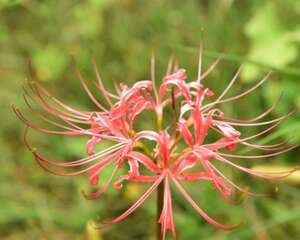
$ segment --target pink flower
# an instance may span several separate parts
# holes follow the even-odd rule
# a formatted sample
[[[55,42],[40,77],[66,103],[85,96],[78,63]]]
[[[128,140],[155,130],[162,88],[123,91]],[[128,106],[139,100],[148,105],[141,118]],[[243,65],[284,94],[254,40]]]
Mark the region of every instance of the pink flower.
[[[103,225],[116,223],[126,218],[146,201],[149,196],[163,185],[163,195],[162,210],[158,222],[161,226],[161,235],[164,240],[168,231],[176,238],[173,214],[171,184],[180,192],[185,200],[208,222],[217,227],[228,230],[235,228],[238,225],[225,225],[213,219],[201,208],[197,204],[183,187],[181,182],[202,181],[209,181],[223,198],[231,203],[235,203],[231,196],[239,192],[252,195],[260,195],[242,187],[232,181],[215,166],[216,161],[256,177],[267,179],[279,179],[287,176],[299,168],[273,173],[263,173],[237,164],[231,159],[254,159],[272,157],[287,152],[299,146],[288,146],[284,143],[269,145],[258,145],[250,141],[271,131],[292,113],[290,113],[273,120],[257,122],[275,109],[275,105],[255,118],[248,120],[240,120],[229,118],[217,107],[221,104],[236,100],[252,92],[264,82],[266,78],[248,90],[234,97],[224,98],[238,76],[239,70],[225,89],[215,100],[209,103],[205,103],[206,99],[210,99],[215,95],[212,91],[201,84],[201,80],[213,69],[218,60],[202,75],[200,57],[199,68],[199,73],[196,81],[187,81],[186,70],[182,69],[176,69],[171,73],[172,64],[170,60],[167,73],[157,90],[154,81],[154,67],[152,71],[152,80],[145,80],[135,83],[132,87],[122,84],[116,88],[116,94],[108,92],[102,82],[95,61],[93,64],[96,75],[96,87],[104,97],[107,107],[100,103],[90,90],[79,71],[77,72],[80,82],[97,109],[92,111],[82,111],[69,106],[50,94],[37,80],[29,84],[29,89],[25,88],[24,99],[35,115],[57,128],[57,130],[41,127],[28,120],[19,109],[14,108],[17,115],[27,126],[25,133],[25,144],[32,152],[39,165],[45,170],[53,174],[64,176],[78,175],[88,173],[90,185],[98,185],[102,170],[111,164],[115,165],[110,176],[95,192],[84,195],[89,199],[97,198],[111,185],[120,190],[125,182],[151,183],[151,185],[145,192],[127,211]],[[34,148],[29,144],[28,135],[28,128],[50,134],[58,134],[68,136],[89,136],[86,146],[86,157],[70,162],[59,162],[45,158]],[[157,115],[158,127],[157,131],[150,130],[136,131],[135,124],[138,115],[148,109]],[[224,150],[233,152],[240,145],[268,152],[260,155],[241,155],[224,152]],[[251,136],[243,136],[243,132],[235,129],[237,127],[269,126],[269,127]],[[172,122],[163,124],[164,108],[171,107],[173,114]],[[95,151],[95,147],[102,141],[114,141],[114,145],[101,151]],[[216,141],[210,142],[208,136],[213,131],[219,136]],[[142,142],[151,141],[155,143],[155,147],[151,149]],[[117,172],[122,168],[127,168],[128,172],[122,176]],[[186,145],[183,149],[178,146]]]

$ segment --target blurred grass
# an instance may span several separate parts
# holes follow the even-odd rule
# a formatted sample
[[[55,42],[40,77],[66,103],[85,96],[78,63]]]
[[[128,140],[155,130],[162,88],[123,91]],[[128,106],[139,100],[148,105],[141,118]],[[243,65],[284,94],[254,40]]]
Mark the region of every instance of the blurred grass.
[[[200,1],[160,0],[147,1],[85,0],[46,1],[30,0],[0,0],[0,112],[1,116],[0,139],[0,239],[115,239],[153,239],[155,214],[154,201],[149,201],[125,222],[104,230],[96,238],[97,232],[90,233],[89,221],[96,218],[107,219],[126,209],[143,190],[140,186],[128,186],[122,194],[113,189],[101,199],[87,202],[80,194],[80,188],[87,189],[86,177],[72,178],[62,178],[48,175],[43,172],[24,148],[22,137],[23,126],[12,113],[9,106],[13,103],[24,109],[25,105],[21,95],[21,86],[28,77],[27,60],[31,59],[41,80],[58,96],[74,106],[84,109],[94,108],[81,88],[73,70],[72,57],[88,79],[95,77],[90,63],[92,56],[96,58],[106,86],[112,90],[113,81],[131,84],[137,80],[149,78],[149,56],[153,49],[157,55],[158,74],[162,77],[169,56],[173,53],[179,57],[181,66],[187,69],[189,79],[196,78],[197,46],[203,33],[205,38],[205,67],[209,65],[219,54],[223,53],[223,59],[214,72],[203,82],[220,94],[240,64],[245,66],[242,76],[232,91],[232,95],[252,84],[270,70],[275,70],[270,80],[256,92],[236,103],[222,106],[225,112],[235,117],[249,118],[258,114],[275,101],[282,91],[284,96],[271,117],[285,113],[293,106],[300,107],[299,60],[300,20],[300,2],[293,0],[247,0],[243,1],[225,0]],[[269,199],[248,199],[239,207],[230,207],[212,191],[211,186],[201,183],[187,186],[189,192],[198,199],[201,207],[224,222],[246,222],[239,230],[229,233],[214,228],[202,220],[183,200],[178,194],[174,194],[175,215],[178,239],[300,239],[299,186],[286,183],[279,184],[280,193]],[[83,139],[50,138],[32,133],[31,137],[35,144],[43,147],[46,153],[56,159],[70,160],[84,154]],[[299,141],[299,112],[280,127],[278,133],[272,133],[267,140],[271,141],[292,138]],[[262,192],[271,191],[274,186],[228,170],[235,180]],[[290,153],[255,164],[299,165],[299,149]],[[255,129],[250,129],[243,132],[250,135]],[[148,122],[138,128],[149,127]]]

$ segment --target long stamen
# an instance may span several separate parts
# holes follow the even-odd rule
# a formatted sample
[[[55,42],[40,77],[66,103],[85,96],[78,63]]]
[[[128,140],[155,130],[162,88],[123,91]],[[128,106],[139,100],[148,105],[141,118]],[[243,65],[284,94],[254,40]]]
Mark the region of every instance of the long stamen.
[[[53,108],[46,102],[40,100],[40,101],[35,98],[29,94],[27,90],[24,87],[23,92],[24,90],[24,94],[23,94],[26,99],[30,98],[30,99],[35,105],[43,110],[49,114],[59,118],[68,120],[72,122],[80,123],[85,124],[87,123],[87,118],[78,117],[78,115],[70,114],[68,112],[62,111],[58,109]],[[28,100],[27,101],[28,103]]]
[[[236,144],[250,140],[256,138],[269,132],[276,127],[285,119],[292,113],[289,113],[289,115],[285,115],[287,116],[283,119],[282,119],[271,126],[260,132],[256,134],[252,135],[248,137],[242,138],[243,139],[232,140],[232,144]],[[204,147],[208,147],[206,148],[213,147],[222,147],[223,145],[223,143],[220,143],[216,142],[216,143],[205,144],[201,146]],[[218,131],[217,128],[216,131]],[[216,128],[211,128],[214,129]]]
[[[128,142],[128,139],[124,138],[125,137],[109,136],[111,135],[100,134],[92,132],[89,130],[84,129],[76,131],[59,131],[51,130],[37,126],[38,125],[33,124],[26,119],[20,111],[19,109],[14,106],[12,106],[13,111],[16,113],[17,117],[29,127],[37,130],[38,131],[51,134],[66,135],[72,136],[73,135],[85,135],[99,137],[108,140],[117,141],[121,141]]]
[[[232,181],[228,178],[220,171],[213,165],[210,163],[208,163],[217,173],[231,185],[237,189],[241,192],[242,192],[249,195],[261,197],[269,197],[270,195],[271,194],[266,194],[256,193],[243,188],[239,186]]]
[[[145,201],[150,195],[159,185],[161,183],[165,176],[165,174],[162,174],[152,185],[131,207],[122,214],[114,219],[103,224],[99,227],[103,227],[109,224],[113,224],[121,221],[124,219],[133,212],[141,205],[145,202]]]
[[[71,116],[79,118],[83,118],[88,116],[88,113],[77,110],[63,103],[57,98],[55,97],[51,94],[38,82],[33,82],[28,86],[30,86],[32,90],[36,93],[36,95],[40,100],[42,102],[47,106],[49,106],[46,101],[43,97],[41,91],[49,98],[55,102],[57,104],[63,108],[75,114],[75,115],[72,114]],[[63,111],[63,113],[68,114],[67,112]],[[56,110],[62,112],[62,110],[58,110],[58,109]]]
[[[67,127],[68,126],[63,125],[51,120],[47,117],[41,113],[37,110],[32,107],[29,102],[26,96],[27,95],[23,95],[24,100],[26,104],[33,113],[43,120],[57,127],[64,128],[62,129],[71,130],[69,131],[75,130],[75,129]]]
[[[173,65],[174,57],[175,56],[171,55],[168,62],[166,72],[166,76],[167,76],[171,74]]]
[[[76,68],[76,72],[79,79],[84,89],[85,90],[92,101],[97,107],[103,111],[107,112],[107,109],[102,106],[96,99],[95,96],[94,96],[85,82],[83,77],[79,70],[77,69]]]
[[[110,98],[115,99],[118,101],[120,101],[120,96],[119,96],[107,91],[106,93]],[[101,91],[102,91],[100,87],[99,86],[98,82],[94,81],[92,81],[92,82],[97,89]]]
[[[252,87],[244,92],[240,94],[233,97],[232,97],[218,101],[213,102],[208,104],[204,106],[199,110],[203,111],[206,111],[210,109],[217,104],[219,104],[236,100],[246,95],[247,95],[255,90],[265,82],[269,77],[271,73],[268,73],[262,80]]]
[[[221,156],[219,156],[222,154],[218,154],[220,155],[216,157],[216,159],[220,161],[230,165],[242,171],[247,173],[261,178],[277,180],[284,178],[290,175],[294,172],[299,170],[298,168],[294,168],[290,170],[277,172],[270,172],[266,173],[262,172],[258,172],[252,169],[246,168],[238,165],[232,162]]]
[[[172,174],[171,177],[171,178],[180,192],[181,192],[184,197],[193,208],[208,222],[215,226],[225,230],[232,230],[238,227],[239,225],[240,224],[236,225],[228,226],[220,223],[213,219],[203,210],[198,206],[186,191],[176,179]]]
[[[256,126],[261,126],[271,124],[275,122],[281,121],[283,119],[290,115],[290,113],[293,113],[294,111],[293,109],[291,112],[286,115],[284,115],[280,117],[267,121],[263,122],[249,123],[243,123],[235,122],[223,121],[221,122],[229,124],[233,126],[243,126],[247,127]]]
[[[201,83],[201,80],[205,79],[214,69],[220,61],[221,60],[223,56],[221,54],[208,68],[201,76],[200,81]]]
[[[61,162],[49,160],[44,159],[42,156],[37,153],[36,149],[35,149],[29,144],[28,139],[28,129],[26,129],[24,135],[24,142],[29,150],[34,153],[35,157],[36,155],[40,160],[46,164],[61,167],[74,167],[89,163],[93,161],[108,155],[117,151],[123,148],[127,144],[121,143],[117,144],[92,155],[75,161],[69,162]]]
[[[202,75],[202,66],[203,54],[204,42],[205,41],[201,40],[199,46],[199,50],[198,65],[198,71],[197,80],[195,80],[199,83],[200,83]]]
[[[111,106],[113,105],[110,98],[109,97],[107,90],[105,88],[99,72],[95,59],[93,59],[92,62],[94,70],[95,71],[98,84],[99,88],[103,94],[104,97],[109,105]]]
[[[38,131],[47,133],[52,134],[72,135],[82,135],[82,133],[81,132],[72,130],[73,131],[57,131],[44,128],[38,126],[34,124],[27,120],[18,108],[14,106],[12,106],[12,108],[18,118],[26,125],[31,128],[38,130]]]
[[[86,117],[84,121],[83,118],[78,119],[78,115],[70,114],[68,114],[64,112],[58,111],[59,110],[53,108],[45,102],[42,102],[42,103],[28,93],[26,89],[24,87],[23,91],[24,89],[23,97],[24,97],[27,104],[28,105],[32,106],[31,105],[29,102],[28,98],[37,106],[49,114],[54,116],[58,118],[72,126],[78,126],[72,123],[68,123],[71,122],[72,122],[84,124],[89,124],[87,120],[88,120]],[[35,111],[37,111],[38,110],[34,110],[33,107],[29,107]]]
[[[218,153],[222,156],[233,158],[251,159],[267,158],[276,156],[284,153],[294,149],[300,146],[300,144],[295,144],[297,145],[291,146],[280,151],[268,154],[256,155],[249,156],[243,155],[238,155],[232,154],[220,153],[220,152]]]
[[[155,70],[156,66],[155,68],[155,56],[153,51],[152,50],[151,57],[150,65],[151,67],[151,79],[153,86],[153,90],[157,103],[159,103],[158,92],[156,86],[156,78],[155,74],[156,76]]]
[[[242,142],[240,143],[246,146],[251,147],[255,149],[263,150],[268,151],[280,150],[286,148],[288,141],[283,141],[283,142],[271,145],[261,145],[253,144],[246,142]]]
[[[220,102],[230,89],[233,85],[237,79],[240,73],[242,68],[240,67],[236,73],[233,78],[225,89],[222,93],[217,99],[215,102],[217,103]],[[213,104],[212,106],[205,109],[207,111],[213,107]]]
[[[262,113],[255,117],[251,119],[245,120],[230,118],[225,116],[223,119],[226,120],[228,120],[232,122],[244,123],[248,123],[255,122],[266,116],[273,111],[280,101],[282,97],[282,93],[279,98],[270,106],[272,107],[270,107]]]
[[[83,190],[82,193],[86,199],[91,200],[93,200],[100,197],[105,191],[109,186],[117,172],[119,168],[118,165],[116,165],[111,174],[109,178],[97,191],[89,193],[90,194],[86,194]]]

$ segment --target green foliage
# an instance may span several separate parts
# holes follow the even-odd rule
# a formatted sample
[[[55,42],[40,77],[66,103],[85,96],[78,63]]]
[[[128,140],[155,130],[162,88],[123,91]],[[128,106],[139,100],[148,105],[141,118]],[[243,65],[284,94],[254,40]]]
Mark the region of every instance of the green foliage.
[[[291,37],[292,33],[291,26],[284,26],[278,12],[279,12],[274,3],[270,2],[266,2],[258,7],[257,8],[253,16],[245,26],[245,32],[250,41],[250,49],[247,57],[253,60],[258,60],[262,63],[268,65],[279,68],[284,68],[290,63],[296,60],[298,56],[298,50],[297,46]],[[246,65],[243,71],[243,76],[245,80],[255,80],[259,75],[260,69],[254,65]]]

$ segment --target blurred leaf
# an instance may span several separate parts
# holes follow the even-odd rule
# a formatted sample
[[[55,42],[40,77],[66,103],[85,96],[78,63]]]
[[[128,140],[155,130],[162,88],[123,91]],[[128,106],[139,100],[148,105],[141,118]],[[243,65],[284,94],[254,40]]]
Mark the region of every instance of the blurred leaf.
[[[245,29],[246,34],[249,38],[250,42],[250,50],[248,54],[249,59],[258,60],[263,63],[268,64],[280,68],[284,67],[296,59],[298,54],[297,47],[292,43],[288,37],[289,31],[283,27],[280,21],[280,18],[277,14],[276,9],[273,2],[268,2],[259,8],[246,26]],[[243,69],[242,74],[243,78],[248,81],[253,80],[259,75],[260,71],[256,66],[250,65],[246,65]]]
[[[37,51],[33,56],[33,60],[36,71],[38,76],[40,80],[46,81],[50,79],[55,79],[59,77],[62,73],[67,64],[67,57],[66,53],[54,45],[49,45],[41,51]]]
[[[12,7],[20,4],[25,2],[27,0],[0,0],[0,11],[1,9],[1,8],[10,7]]]
[[[100,10],[102,10],[102,5],[103,5],[105,1],[101,1],[101,5],[99,2],[94,0],[89,3],[88,2],[77,5],[76,9],[75,10],[75,15],[77,18],[78,25],[75,27],[77,27],[77,31],[83,36],[88,37],[92,37],[94,36],[101,31],[102,21],[101,14]]]

